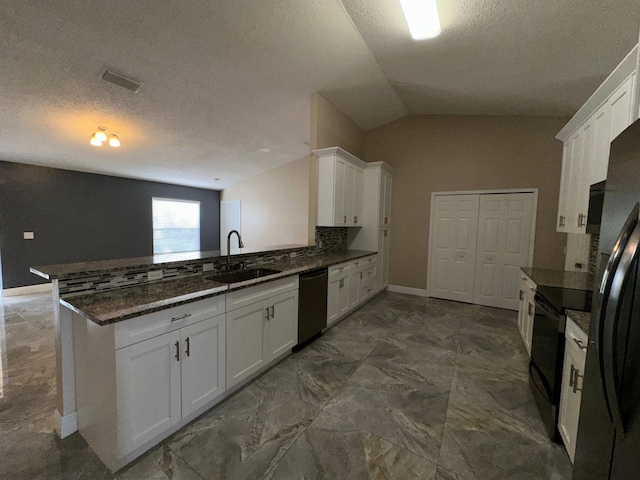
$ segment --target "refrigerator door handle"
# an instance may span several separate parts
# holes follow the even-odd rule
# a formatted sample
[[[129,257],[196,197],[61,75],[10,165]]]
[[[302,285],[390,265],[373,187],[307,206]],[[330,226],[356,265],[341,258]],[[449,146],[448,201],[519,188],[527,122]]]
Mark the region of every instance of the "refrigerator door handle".
[[[629,215],[622,228],[614,245],[612,252],[605,268],[598,292],[601,301],[597,312],[593,313],[597,315],[598,321],[594,323],[593,336],[598,357],[603,391],[607,397],[607,386],[604,380],[605,376],[605,371],[603,353],[603,327],[605,320],[607,303],[612,285],[615,272],[617,269],[623,252],[634,229],[638,222],[638,217],[640,213],[640,203],[636,203]]]
[[[620,393],[619,363],[617,354],[619,345],[618,332],[624,293],[628,283],[640,250],[640,225],[636,225],[625,247],[611,282],[611,287],[604,314],[604,321],[602,325],[603,349],[601,353],[604,367],[603,378],[606,386],[605,393],[611,419],[622,434],[625,430]]]

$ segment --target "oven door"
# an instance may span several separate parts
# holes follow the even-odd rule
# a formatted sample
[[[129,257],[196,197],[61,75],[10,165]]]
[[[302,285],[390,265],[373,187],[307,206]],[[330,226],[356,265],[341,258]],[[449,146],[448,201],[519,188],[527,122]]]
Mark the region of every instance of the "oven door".
[[[560,437],[557,428],[558,405],[560,396],[562,359],[564,352],[564,341],[565,317],[558,312],[543,296],[537,293],[535,297],[536,309],[533,332],[531,352],[530,371],[530,382],[535,400],[549,436],[553,441],[559,441]]]

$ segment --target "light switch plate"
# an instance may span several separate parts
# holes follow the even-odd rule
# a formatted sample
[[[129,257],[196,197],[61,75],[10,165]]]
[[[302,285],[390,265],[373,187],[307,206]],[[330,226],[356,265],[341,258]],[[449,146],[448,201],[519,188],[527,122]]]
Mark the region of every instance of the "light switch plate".
[[[154,271],[149,271],[148,274],[148,280],[150,281],[157,280],[161,280],[163,277],[163,271],[161,270],[158,270]]]
[[[203,272],[213,271],[214,267],[213,263],[207,263],[203,264]]]
[[[34,232],[23,232],[23,237],[24,239],[29,240],[34,239]]]

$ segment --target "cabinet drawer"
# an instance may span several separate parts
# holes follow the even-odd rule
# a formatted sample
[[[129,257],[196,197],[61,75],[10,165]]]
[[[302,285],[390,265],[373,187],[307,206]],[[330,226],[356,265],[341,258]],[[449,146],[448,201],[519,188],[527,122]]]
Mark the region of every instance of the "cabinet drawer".
[[[361,282],[362,282],[369,279],[375,278],[376,274],[376,266],[374,265],[370,267],[369,267],[362,271],[361,277]]]
[[[586,334],[578,327],[570,317],[567,317],[566,327],[565,332],[565,338],[571,345],[576,346],[586,355],[586,350],[582,348],[588,346],[588,338]]]
[[[269,298],[273,296],[288,292],[299,288],[299,279],[297,275],[292,276],[271,281],[258,285],[230,292],[226,294],[226,311],[228,312]]]
[[[342,274],[348,272],[351,268],[351,264],[347,263],[336,265],[334,266],[329,268],[328,272],[328,276],[331,277]]]
[[[359,300],[360,302],[371,296],[375,291],[375,276],[368,281],[360,283],[360,295]]]
[[[117,349],[146,340],[224,313],[225,309],[225,295],[221,294],[213,297],[198,301],[192,302],[127,320],[114,324],[115,348]]]

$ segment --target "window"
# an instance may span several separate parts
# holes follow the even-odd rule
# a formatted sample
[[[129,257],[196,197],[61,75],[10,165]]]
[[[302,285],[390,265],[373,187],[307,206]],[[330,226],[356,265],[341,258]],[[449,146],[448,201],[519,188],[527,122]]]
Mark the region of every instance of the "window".
[[[200,251],[200,202],[172,199],[152,198],[153,231],[153,254],[193,251]]]

